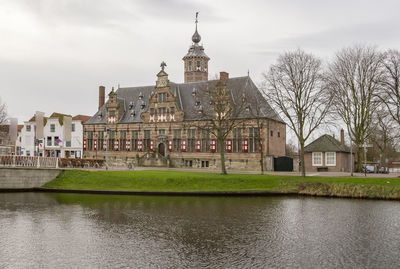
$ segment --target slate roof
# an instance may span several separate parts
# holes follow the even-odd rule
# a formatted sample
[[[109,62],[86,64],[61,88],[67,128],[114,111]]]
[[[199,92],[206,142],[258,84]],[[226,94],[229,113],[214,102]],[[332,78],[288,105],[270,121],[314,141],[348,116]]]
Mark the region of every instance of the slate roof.
[[[155,86],[143,86],[141,87],[134,87],[120,88],[116,90],[118,100],[124,103],[124,114],[118,123],[129,123],[142,122],[140,114],[148,110],[149,98],[155,91]],[[197,110],[194,110],[196,99],[192,94],[194,89],[199,92],[211,89],[217,84],[219,80],[211,80],[207,81],[203,81],[177,84],[179,83],[170,82],[170,90],[177,98],[177,107],[183,110],[185,115],[184,120],[193,120],[197,118]],[[265,100],[260,103],[260,117],[269,118],[283,123],[283,121],[267,102],[248,75],[243,77],[230,78],[226,80],[227,88],[233,92],[242,92],[242,89],[248,95],[256,98],[249,98],[249,100]],[[86,124],[106,124],[106,102]],[[240,117],[249,118],[253,117],[248,113],[244,112]],[[143,101],[146,105],[145,109],[141,109],[141,104]],[[203,102],[204,109],[207,109],[207,102]],[[129,110],[129,104],[133,103],[133,109]],[[142,100],[138,99],[141,93],[143,96]]]
[[[197,44],[193,44],[189,49],[187,54],[182,58],[185,59],[189,57],[198,57],[205,58],[209,60],[210,58],[205,54],[203,46]]]
[[[330,135],[324,134],[326,135],[323,135],[306,146],[305,147],[305,152],[350,152],[350,150],[346,145],[342,145],[340,141],[336,140],[335,138]]]

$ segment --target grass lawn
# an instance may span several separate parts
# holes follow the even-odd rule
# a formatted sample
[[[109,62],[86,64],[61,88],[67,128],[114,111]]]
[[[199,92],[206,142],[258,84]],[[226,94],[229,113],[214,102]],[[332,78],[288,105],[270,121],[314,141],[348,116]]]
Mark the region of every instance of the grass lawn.
[[[175,171],[153,171],[149,170],[141,171],[96,171],[74,170],[65,170],[59,177],[43,186],[47,188],[91,190],[152,191],[196,192],[201,191],[253,191],[296,192],[303,194],[335,196],[383,198],[393,198],[400,197],[400,178],[371,178],[349,177],[306,177],[279,175],[230,174],[224,175],[214,173]]]

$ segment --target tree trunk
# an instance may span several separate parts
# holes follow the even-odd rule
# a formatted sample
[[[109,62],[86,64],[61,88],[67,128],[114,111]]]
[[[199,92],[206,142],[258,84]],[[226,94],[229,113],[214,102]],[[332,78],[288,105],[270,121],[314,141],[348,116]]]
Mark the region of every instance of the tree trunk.
[[[357,147],[357,172],[362,172],[363,160],[363,154],[362,149],[361,147]]]
[[[224,146],[224,142],[222,134],[219,134],[218,137],[218,144],[220,152],[221,168],[221,174],[226,175],[227,173],[225,163]]]
[[[303,177],[307,176],[306,175],[304,155],[304,141],[300,141],[300,151],[301,167],[301,172]]]
[[[261,173],[263,176],[264,172],[264,164],[263,149],[263,145],[261,144],[262,140],[263,139],[259,139],[260,155],[260,163]],[[260,133],[259,136],[260,138]]]

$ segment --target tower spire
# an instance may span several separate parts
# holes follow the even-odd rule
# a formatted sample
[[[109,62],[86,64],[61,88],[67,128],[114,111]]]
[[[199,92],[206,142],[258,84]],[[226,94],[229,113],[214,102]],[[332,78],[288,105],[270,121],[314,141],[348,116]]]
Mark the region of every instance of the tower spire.
[[[198,20],[198,16],[199,12],[196,12],[195,27],[195,32],[192,37],[192,41],[196,44],[197,44],[201,41],[201,37],[198,32],[197,29]]]

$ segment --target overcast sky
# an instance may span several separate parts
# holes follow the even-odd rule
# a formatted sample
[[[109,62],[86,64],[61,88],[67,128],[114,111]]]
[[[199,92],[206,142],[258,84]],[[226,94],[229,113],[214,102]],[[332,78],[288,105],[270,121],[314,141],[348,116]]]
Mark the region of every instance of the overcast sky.
[[[199,30],[206,53],[211,59],[209,65],[210,78],[220,71],[227,71],[231,77],[246,75],[248,70],[256,84],[261,83],[261,73],[266,71],[269,65],[274,62],[279,54],[289,50],[301,48],[324,59],[329,59],[342,47],[357,44],[377,45],[379,49],[400,48],[400,0],[333,0],[329,1],[305,0],[216,1],[146,0],[0,0],[0,98],[7,104],[9,115],[18,118],[20,123],[28,119],[38,110],[46,113],[59,112],[73,115],[80,114],[92,115],[97,111],[99,85],[105,85],[107,94],[113,85],[129,86],[154,85],[161,61],[166,61],[170,80],[176,82],[183,82],[183,58],[191,44],[191,37],[194,31],[194,12],[199,11]]]

